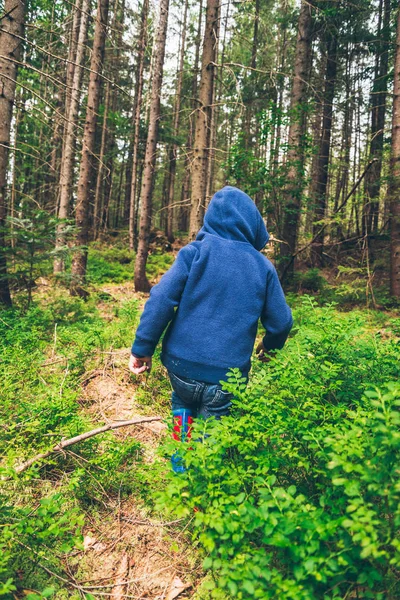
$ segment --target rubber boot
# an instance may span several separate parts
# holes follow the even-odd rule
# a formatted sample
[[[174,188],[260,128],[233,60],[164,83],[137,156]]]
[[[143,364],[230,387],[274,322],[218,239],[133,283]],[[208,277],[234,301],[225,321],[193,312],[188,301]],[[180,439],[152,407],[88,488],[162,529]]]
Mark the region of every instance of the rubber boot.
[[[173,417],[173,439],[181,442],[185,442],[189,440],[191,436],[191,426],[193,422],[192,412],[187,409],[178,409],[172,411]],[[186,468],[183,463],[183,460],[179,452],[175,452],[171,459],[172,470],[177,473],[182,473],[186,471]]]

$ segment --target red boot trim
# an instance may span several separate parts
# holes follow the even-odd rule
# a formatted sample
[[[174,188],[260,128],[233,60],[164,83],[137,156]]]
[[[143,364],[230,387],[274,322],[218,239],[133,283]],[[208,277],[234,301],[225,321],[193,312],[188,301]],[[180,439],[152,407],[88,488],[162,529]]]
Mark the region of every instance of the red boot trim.
[[[182,423],[182,417],[180,416],[175,416],[174,418],[173,433],[173,439],[177,441],[181,441]]]
[[[188,427],[187,436],[186,436],[188,440],[191,438],[192,430],[193,421],[193,417],[191,416],[189,416],[188,419]]]

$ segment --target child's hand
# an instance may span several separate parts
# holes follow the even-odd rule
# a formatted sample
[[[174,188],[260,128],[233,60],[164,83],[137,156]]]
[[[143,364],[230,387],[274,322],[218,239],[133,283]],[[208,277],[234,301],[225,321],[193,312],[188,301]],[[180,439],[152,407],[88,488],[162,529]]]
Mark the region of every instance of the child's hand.
[[[257,358],[261,361],[261,362],[266,363],[270,362],[272,356],[268,354],[267,353],[266,348],[265,350],[262,340],[258,345],[256,349]]]
[[[152,357],[146,357],[138,358],[132,355],[131,354],[129,362],[129,370],[136,375],[138,375],[144,372],[150,372],[152,367]]]

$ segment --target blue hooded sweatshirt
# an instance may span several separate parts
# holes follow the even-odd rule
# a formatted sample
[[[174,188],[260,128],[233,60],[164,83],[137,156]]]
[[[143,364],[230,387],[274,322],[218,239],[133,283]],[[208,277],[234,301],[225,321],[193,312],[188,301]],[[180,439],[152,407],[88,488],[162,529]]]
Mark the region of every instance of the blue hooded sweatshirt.
[[[282,349],[292,325],[291,311],[287,304],[275,269],[271,262],[259,252],[267,243],[269,236],[260,213],[249,196],[235,187],[227,186],[213,196],[204,219],[204,224],[195,241],[182,248],[171,268],[152,289],[140,321],[131,353],[138,357],[152,356],[163,331],[168,327],[163,340],[161,360],[168,370],[180,376],[214,384],[227,378],[229,368],[238,368],[246,377],[251,365],[250,360],[260,319],[266,331],[263,341],[266,350]]]

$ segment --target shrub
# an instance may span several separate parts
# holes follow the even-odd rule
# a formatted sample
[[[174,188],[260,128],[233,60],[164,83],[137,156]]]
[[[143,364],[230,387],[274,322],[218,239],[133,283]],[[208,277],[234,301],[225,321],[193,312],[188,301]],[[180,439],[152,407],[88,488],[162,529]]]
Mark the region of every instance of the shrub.
[[[296,272],[294,275],[294,285],[296,290],[301,291],[307,291],[316,292],[321,290],[326,286],[326,281],[320,273],[319,268],[311,268],[304,272]]]
[[[183,476],[170,475],[171,481],[161,498],[178,516],[194,515],[193,534],[205,551],[204,567],[213,575],[207,584],[211,597],[313,600],[354,597],[396,599],[400,593],[400,543],[398,536],[400,521],[400,490],[398,471],[400,460],[400,385],[391,383],[398,371],[399,347],[395,339],[381,340],[367,330],[368,322],[360,313],[339,314],[331,307],[319,308],[309,299],[305,299],[297,311],[298,333],[269,365],[257,366],[248,388],[236,370],[225,387],[236,396],[234,414],[220,422],[197,423],[194,429],[192,449],[185,448],[185,458],[190,470]],[[170,441],[168,451],[174,450]]]

